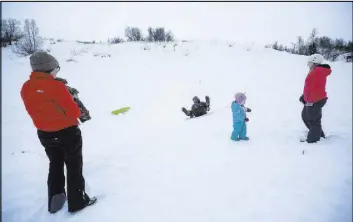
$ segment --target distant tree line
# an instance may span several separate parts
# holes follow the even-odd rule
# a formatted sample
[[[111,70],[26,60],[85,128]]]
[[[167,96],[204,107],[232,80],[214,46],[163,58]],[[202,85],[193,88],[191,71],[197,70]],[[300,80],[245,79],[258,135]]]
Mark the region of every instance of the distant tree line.
[[[141,29],[137,27],[129,27],[129,26],[125,28],[125,33],[126,41],[131,42],[143,41],[150,42],[169,42],[174,41],[174,37],[173,33],[169,30],[170,31],[166,31],[165,28],[161,27],[154,28],[150,27],[147,30],[148,33],[147,36],[143,36]],[[116,37],[114,38],[108,39],[108,43],[112,44],[116,44],[124,42],[125,40],[120,37]]]
[[[316,53],[323,54],[324,58],[330,61],[336,61],[337,57],[340,55],[348,53],[352,54],[353,48],[352,41],[347,42],[341,38],[332,39],[332,38],[325,36],[320,36],[322,37],[317,36],[317,30],[313,29],[310,35],[306,41],[304,41],[303,37],[299,36],[297,38],[297,43],[292,43],[292,47],[288,47],[278,43],[278,41],[272,44],[264,46],[267,48],[272,48],[279,51],[285,51],[289,53],[301,55],[311,55]]]
[[[1,47],[5,47],[9,45],[11,46],[14,53],[25,56],[29,55],[40,49],[42,43],[42,39],[39,35],[39,29],[36,24],[36,21],[32,19],[27,19],[25,20],[23,28],[21,28],[21,22],[15,19],[9,18],[11,19],[1,19]]]
[[[21,27],[21,22],[15,19],[9,18],[11,19],[2,19],[1,24],[1,47],[11,46],[14,53],[25,56],[32,54],[36,51],[41,50],[42,39],[39,35],[39,29],[36,24],[36,21],[32,19],[31,20],[27,19],[25,21],[23,27]],[[141,29],[137,27],[126,27],[125,34],[126,40],[122,38],[118,37],[108,39],[108,44],[116,44],[121,43],[126,41],[130,42],[142,41],[153,42],[169,42],[174,41],[174,35],[170,30],[166,31],[164,27],[158,27],[154,28],[150,27],[147,30],[148,33],[147,36],[143,36]],[[84,41],[78,41],[76,42],[87,44],[95,44],[95,41],[90,42]]]

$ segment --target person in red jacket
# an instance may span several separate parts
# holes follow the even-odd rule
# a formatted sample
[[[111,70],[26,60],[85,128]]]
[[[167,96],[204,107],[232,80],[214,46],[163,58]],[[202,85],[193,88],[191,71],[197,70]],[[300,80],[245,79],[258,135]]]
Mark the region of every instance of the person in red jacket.
[[[300,101],[305,105],[302,111],[302,118],[304,123],[309,130],[306,140],[305,138],[300,141],[304,142],[313,143],[319,141],[321,137],[325,138],[325,135],[322,129],[321,121],[322,117],[322,108],[326,103],[328,99],[326,89],[325,91],[327,77],[331,74],[331,67],[326,64],[322,64],[324,60],[323,56],[319,54],[314,54],[309,57],[308,62],[309,72],[306,78],[305,82],[303,95],[300,97]]]
[[[85,192],[85,181],[82,172],[82,139],[81,132],[78,126],[78,119],[81,115],[79,107],[74,101],[65,84],[60,81],[54,80],[60,69],[58,61],[51,55],[45,52],[35,52],[30,57],[30,63],[33,71],[30,76],[28,81],[23,84],[21,91],[21,96],[27,111],[33,121],[34,125],[37,129],[37,133],[40,141],[44,148],[50,162],[48,179],[47,183],[48,187],[48,211],[53,214],[62,208],[66,200],[64,168],[64,163],[66,164],[67,172],[67,190],[68,208],[69,212],[75,212],[95,203],[96,197],[90,198]]]

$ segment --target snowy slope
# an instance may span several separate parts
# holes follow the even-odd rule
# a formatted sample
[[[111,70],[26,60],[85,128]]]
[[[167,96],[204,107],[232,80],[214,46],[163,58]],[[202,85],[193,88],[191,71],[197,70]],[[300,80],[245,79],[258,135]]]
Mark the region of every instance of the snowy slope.
[[[90,221],[159,222],[285,222],[352,222],[352,65],[343,62],[329,63],[334,71],[328,79],[327,88],[329,99],[323,110],[323,127],[329,138],[316,144],[303,144],[298,141],[307,132],[301,120],[302,104],[298,101],[307,72],[306,57],[294,55],[254,46],[238,45],[231,47],[225,42],[200,42],[178,43],[174,52],[173,45],[127,43],[116,45],[81,45],[74,42],[62,42],[46,46],[59,61],[61,66],[60,76],[68,79],[69,83],[80,91],[80,97],[90,111],[92,120],[81,125],[83,137],[84,173],[88,194],[99,198],[97,204],[75,215],[70,215],[66,208],[51,216],[47,211],[46,180],[49,163],[20,97],[20,89],[30,73],[29,58],[17,58],[9,49],[2,49],[2,216],[4,222]],[[254,111],[249,114],[248,133],[251,141],[236,143],[231,141],[232,122],[230,104],[236,91],[245,91],[248,97],[247,105]],[[193,95],[211,97],[211,114],[189,121],[181,111],[182,106],[190,108]],[[132,106],[131,110],[124,115],[112,116],[110,111],[124,106]],[[109,53],[112,57],[100,57]],[[76,62],[65,62],[73,58]]]

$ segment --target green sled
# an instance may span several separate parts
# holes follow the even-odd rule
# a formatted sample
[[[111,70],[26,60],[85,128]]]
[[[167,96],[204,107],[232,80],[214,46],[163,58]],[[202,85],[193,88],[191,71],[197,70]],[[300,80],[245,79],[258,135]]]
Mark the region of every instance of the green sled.
[[[113,115],[117,115],[122,113],[123,114],[131,109],[129,108],[131,107],[125,107],[118,109],[111,112]]]

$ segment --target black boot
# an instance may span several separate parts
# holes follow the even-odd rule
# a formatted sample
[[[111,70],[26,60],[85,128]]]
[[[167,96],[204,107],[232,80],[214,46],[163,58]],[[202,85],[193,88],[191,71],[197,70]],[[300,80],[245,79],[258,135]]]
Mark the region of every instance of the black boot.
[[[323,131],[321,131],[321,136],[322,138],[326,138],[326,137]]]
[[[182,110],[185,114],[185,115],[190,116],[190,111],[186,110],[187,109],[183,107]]]
[[[64,205],[64,204],[66,201],[66,194],[64,193],[60,193],[62,194],[57,194],[55,195],[51,198],[49,207],[48,211],[51,213],[55,213],[61,209]]]
[[[205,98],[207,106],[207,111],[211,110],[210,109],[210,100],[209,96],[205,96]]]
[[[74,209],[69,210],[70,213],[75,213],[83,209],[96,203],[97,199],[98,198],[94,197],[90,198],[87,194],[84,194],[84,198],[86,202],[82,207]]]

